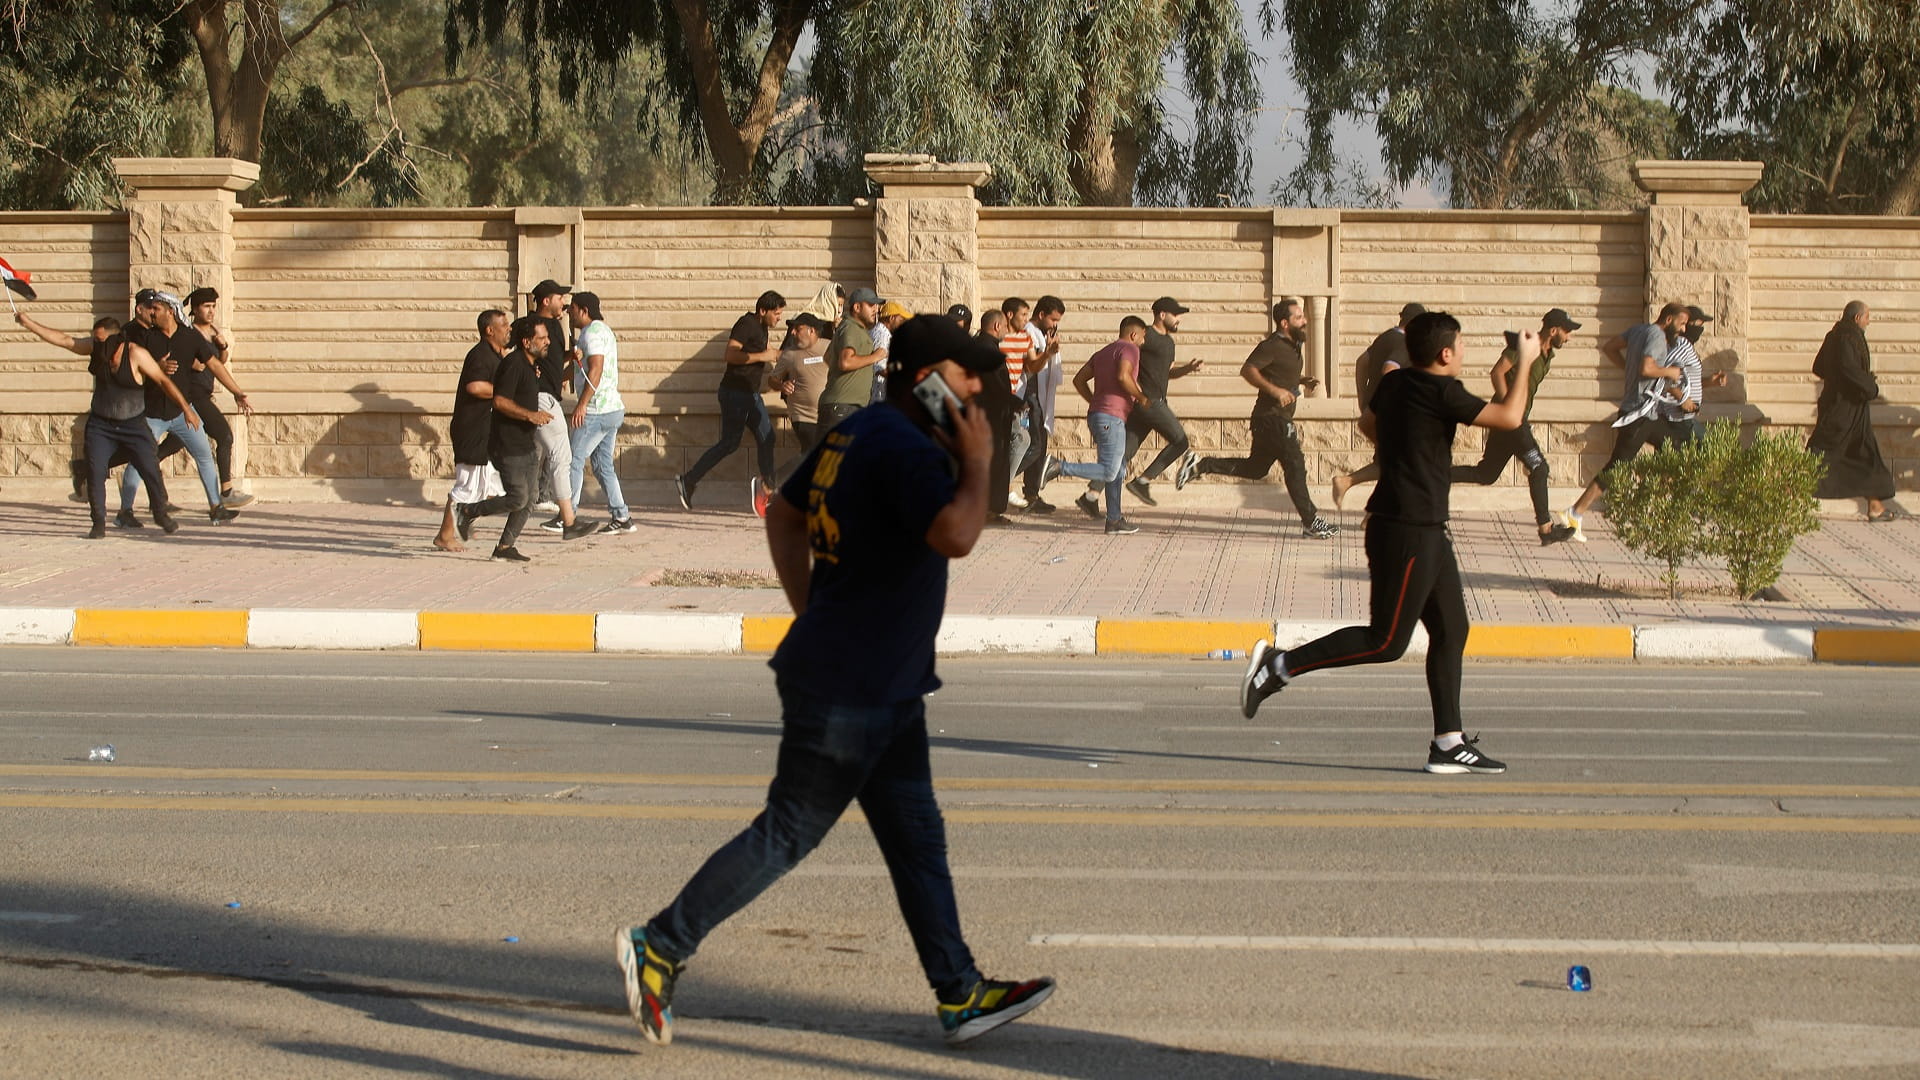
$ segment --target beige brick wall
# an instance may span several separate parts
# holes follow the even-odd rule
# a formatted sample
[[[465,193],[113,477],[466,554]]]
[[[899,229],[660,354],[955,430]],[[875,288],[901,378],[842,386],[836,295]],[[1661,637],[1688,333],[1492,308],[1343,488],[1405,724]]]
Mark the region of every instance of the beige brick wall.
[[[1334,396],[1302,401],[1300,427],[1316,482],[1371,456],[1352,426],[1351,360],[1409,299],[1456,313],[1468,327],[1470,385],[1480,391],[1504,327],[1535,325],[1546,307],[1563,306],[1586,325],[1557,362],[1534,416],[1559,487],[1586,480],[1604,459],[1618,375],[1599,355],[1599,343],[1645,316],[1648,223],[1641,213],[1561,213],[981,208],[977,234],[979,309],[1009,297],[1063,296],[1065,361],[1074,366],[1112,338],[1119,319],[1170,293],[1192,307],[1180,334],[1182,356],[1210,361],[1204,373],[1175,383],[1173,401],[1201,452],[1244,452],[1251,391],[1237,377],[1238,364],[1267,330],[1266,308],[1287,290],[1311,295],[1317,315],[1310,364],[1335,372]],[[460,359],[474,339],[473,315],[490,305],[516,312],[528,226],[510,210],[254,210],[236,211],[230,305],[235,371],[261,411],[247,426],[246,474],[272,489],[419,498],[442,491],[452,469],[445,430]],[[587,209],[572,220],[575,284],[599,292],[622,349],[622,387],[629,406],[619,468],[630,481],[662,481],[687,467],[717,433],[716,388],[727,327],[770,287],[803,304],[822,283],[870,284],[877,266],[873,208]],[[1920,219],[1753,217],[1748,356],[1707,356],[1744,372],[1714,411],[1781,426],[1808,427],[1817,386],[1808,369],[1820,338],[1849,298],[1873,303],[1875,363],[1890,402],[1875,413],[1904,488],[1920,481]],[[77,334],[99,313],[126,314],[129,236],[123,214],[0,214],[0,251],[37,276],[39,318]],[[88,382],[81,362],[15,331],[0,337],[0,487],[33,495],[58,487],[74,448],[75,417],[86,410]],[[1069,388],[1058,443],[1078,455],[1088,442]],[[753,461],[749,443],[716,474],[721,481],[745,478]],[[1463,432],[1457,460],[1477,460],[1479,436]],[[565,258],[549,238],[542,255]]]

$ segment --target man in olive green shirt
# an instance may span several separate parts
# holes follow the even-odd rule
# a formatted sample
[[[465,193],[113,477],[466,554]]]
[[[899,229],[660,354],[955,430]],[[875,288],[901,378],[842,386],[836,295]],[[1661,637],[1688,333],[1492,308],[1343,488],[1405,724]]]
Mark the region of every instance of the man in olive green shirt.
[[[847,303],[847,317],[842,320],[827,350],[828,379],[819,401],[819,431],[824,435],[871,400],[873,383],[872,366],[886,362],[887,350],[876,345],[872,331],[883,302],[872,289],[860,288],[850,293]]]
[[[1540,356],[1530,368],[1528,405],[1520,426],[1512,431],[1488,430],[1484,455],[1477,465],[1452,467],[1451,482],[1490,485],[1498,481],[1510,459],[1518,458],[1527,471],[1529,487],[1542,547],[1572,538],[1573,529],[1555,522],[1549,507],[1549,467],[1530,429],[1530,412],[1538,397],[1539,386],[1548,373],[1555,352],[1569,340],[1572,332],[1582,327],[1561,308],[1553,308],[1542,319]],[[1491,370],[1495,401],[1505,399],[1515,365],[1515,349],[1509,345]]]

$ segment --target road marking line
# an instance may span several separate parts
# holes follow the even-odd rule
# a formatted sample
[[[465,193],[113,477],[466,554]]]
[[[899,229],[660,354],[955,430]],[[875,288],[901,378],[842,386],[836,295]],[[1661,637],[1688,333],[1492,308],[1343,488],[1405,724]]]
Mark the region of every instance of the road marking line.
[[[1474,704],[1469,707],[1476,713],[1523,713],[1536,714],[1547,711],[1558,714],[1647,715],[1675,715],[1806,716],[1808,712],[1798,709],[1687,707],[1673,706],[1649,707],[1621,706],[1575,706],[1539,703],[1523,705],[1500,705]],[[1262,704],[1262,711],[1329,713],[1334,712],[1378,712],[1393,708],[1410,708],[1414,706],[1392,706],[1331,703],[1327,704]]]
[[[1614,753],[1576,754],[1529,753],[1523,755],[1526,761],[1626,761],[1724,763],[1785,763],[1808,762],[1867,765],[1891,765],[1895,760],[1886,757],[1807,755],[1726,755],[1654,754],[1632,755]],[[1356,760],[1389,760],[1404,759],[1407,754],[1395,752],[1363,752],[1323,756],[1328,763]],[[1289,761],[1294,759],[1283,756],[1270,758],[1276,761]],[[1268,755],[1248,755],[1262,758]]]
[[[1920,799],[1920,786],[1868,785],[1677,783],[1529,782],[1502,778],[1484,783],[1467,783],[1410,772],[1407,780],[1278,780],[1190,778],[1096,779],[1041,777],[939,777],[935,782],[936,790],[1033,792],[1282,793],[1409,794],[1470,797],[1525,795],[1558,795],[1592,797],[1653,796],[1701,796],[1769,798],[1806,797]],[[575,784],[601,786],[743,787],[765,789],[769,774],[644,774],[526,771],[430,771],[330,769],[189,767],[81,764],[0,764],[0,777],[84,777],[97,780],[108,775],[129,779],[374,781],[378,782]]]
[[[146,681],[157,679],[185,679],[203,682],[209,679],[234,680],[392,682],[454,683],[463,684],[520,684],[582,686],[612,686],[611,680],[472,676],[355,675],[224,672],[137,672],[82,670],[64,671],[0,670],[0,677],[41,677],[63,679],[79,678],[118,679]]]
[[[1293,811],[1005,808],[962,806],[945,808],[944,817],[953,823],[985,825],[1114,826],[1154,828],[1343,828],[1453,830],[1494,830],[1920,834],[1920,819],[1777,816],[1688,816],[1660,814],[1368,813],[1321,813]],[[27,809],[364,814],[407,816],[473,816],[689,821],[745,821],[755,810],[750,806],[710,806],[667,804],[593,804],[490,800],[436,800],[254,796],[0,793],[0,809]]]
[[[1811,729],[1779,730],[1631,728],[1509,727],[1504,725],[1498,730],[1501,736],[1520,734],[1619,736],[1736,737],[1757,737],[1775,739],[1787,737],[1900,741],[1920,741],[1920,734],[1877,732],[1840,732]],[[1341,735],[1371,735],[1376,734],[1405,737],[1409,730],[1406,726],[1300,726],[1194,725],[1162,727],[1158,730],[1170,732],[1194,732]]]
[[[167,713],[143,711],[136,714],[125,711],[92,711],[0,710],[0,718],[45,717],[49,718],[135,720],[257,720],[336,721],[344,720],[394,722],[478,723],[485,717],[391,715],[348,713],[313,714],[207,711],[188,713]]]
[[[73,914],[24,911],[0,911],[0,923],[64,924],[78,921],[81,916]]]
[[[1693,957],[1920,959],[1920,944],[1901,943],[1551,939],[1500,939],[1417,937],[1357,937],[1042,933],[1029,936],[1028,945],[1061,947],[1390,952],[1440,952],[1464,955],[1483,952],[1558,953],[1580,956],[1607,955],[1639,955]]]
[[[1743,696],[1807,697],[1825,697],[1822,691],[1797,690],[1718,688],[1693,688],[1662,688],[1657,692],[1661,697],[1710,695],[1716,697]],[[1351,686],[1329,687],[1323,683],[1317,686],[1302,679],[1300,686],[1288,685],[1289,692],[1314,691],[1350,694],[1355,688]],[[1430,691],[1423,685],[1367,687],[1369,693],[1393,693],[1427,695]],[[1617,683],[1604,689],[1610,693],[1618,693],[1621,688]],[[1557,690],[1573,692],[1581,688],[1556,687]],[[1475,691],[1471,685],[1462,689],[1470,695]],[[1485,691],[1489,693],[1507,694],[1511,691]],[[1599,692],[1600,688],[1595,687],[1591,692]]]

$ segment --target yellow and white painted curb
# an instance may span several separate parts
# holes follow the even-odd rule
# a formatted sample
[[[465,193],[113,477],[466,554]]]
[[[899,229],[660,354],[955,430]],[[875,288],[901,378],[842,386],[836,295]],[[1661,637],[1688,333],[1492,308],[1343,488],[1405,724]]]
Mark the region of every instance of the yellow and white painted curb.
[[[555,613],[282,609],[68,609],[0,607],[0,645],[59,645],[337,650],[437,650],[607,652],[704,655],[772,652],[792,624],[791,616],[654,612]],[[1827,627],[1710,623],[1670,623],[1635,626],[1486,624],[1471,627],[1465,655],[1479,658],[1822,662],[1920,664],[1920,629]],[[1346,624],[1326,620],[1238,621],[1103,619],[1089,617],[953,615],[946,616],[936,646],[942,655],[1017,654],[1057,655],[1198,656],[1223,649],[1243,652],[1263,636],[1284,648],[1296,646]],[[1424,630],[1417,627],[1407,655],[1418,658],[1428,647]]]

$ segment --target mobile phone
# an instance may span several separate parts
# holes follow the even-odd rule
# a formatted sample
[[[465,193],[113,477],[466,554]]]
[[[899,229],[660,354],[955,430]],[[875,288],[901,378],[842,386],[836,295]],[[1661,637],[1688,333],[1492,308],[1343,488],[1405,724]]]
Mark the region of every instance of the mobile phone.
[[[1504,336],[1507,348],[1517,350],[1519,346],[1520,337],[1518,333],[1513,331],[1505,331]]]
[[[913,393],[934,422],[935,426],[951,434],[954,430],[956,412],[963,406],[939,372],[928,369],[921,374],[913,387]]]

